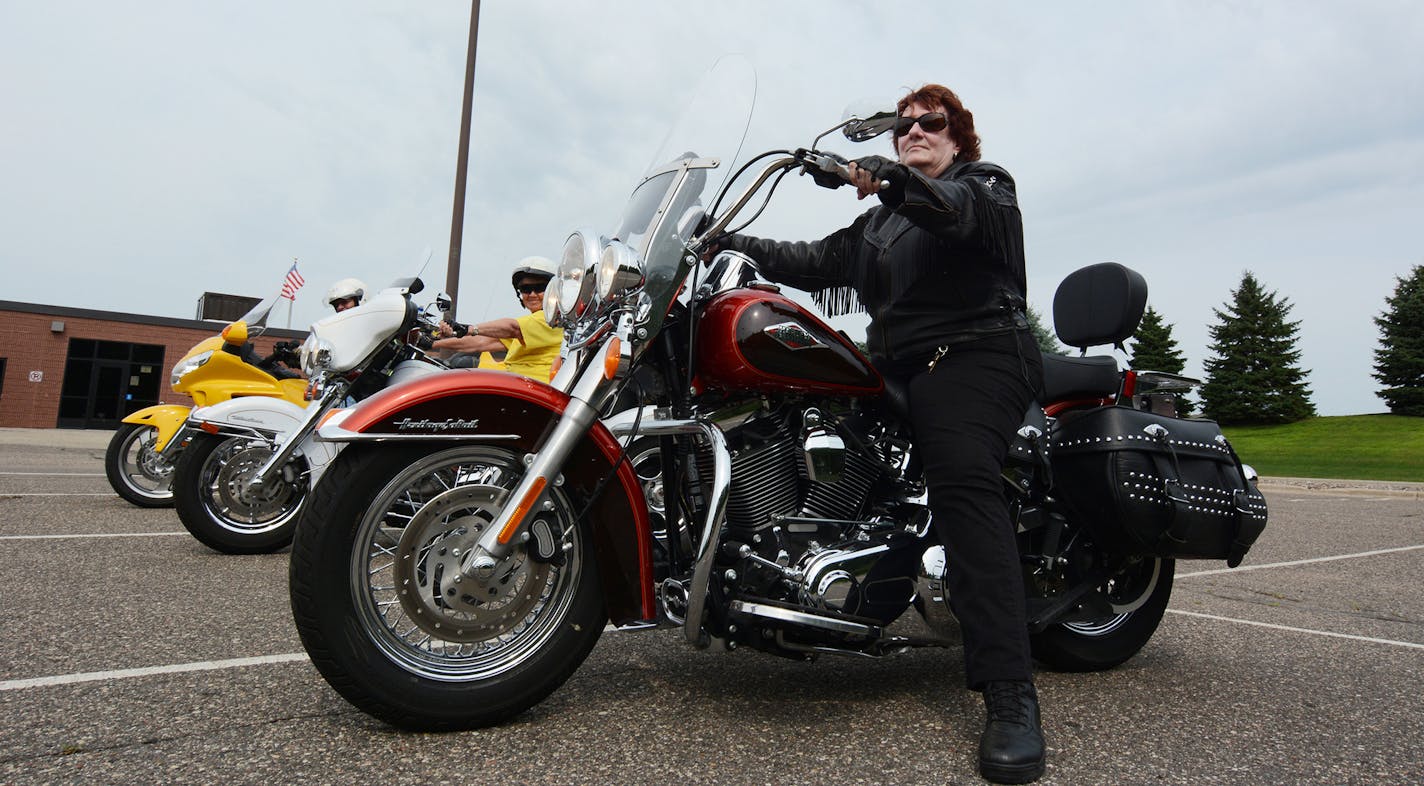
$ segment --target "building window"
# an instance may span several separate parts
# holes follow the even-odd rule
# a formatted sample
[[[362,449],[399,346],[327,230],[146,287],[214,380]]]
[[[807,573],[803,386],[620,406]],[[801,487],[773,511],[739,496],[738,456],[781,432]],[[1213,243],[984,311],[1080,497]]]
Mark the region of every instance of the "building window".
[[[164,346],[86,339],[70,339],[61,391],[57,426],[64,428],[115,428],[128,414],[158,403],[164,376]]]

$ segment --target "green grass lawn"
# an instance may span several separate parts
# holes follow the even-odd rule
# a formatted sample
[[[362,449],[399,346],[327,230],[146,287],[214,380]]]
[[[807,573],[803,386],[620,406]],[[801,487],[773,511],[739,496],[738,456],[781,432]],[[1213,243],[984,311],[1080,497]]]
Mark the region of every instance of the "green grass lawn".
[[[1261,476],[1410,481],[1424,481],[1424,418],[1380,414],[1337,417],[1318,417],[1280,426],[1226,426],[1223,431],[1243,461],[1256,469]]]

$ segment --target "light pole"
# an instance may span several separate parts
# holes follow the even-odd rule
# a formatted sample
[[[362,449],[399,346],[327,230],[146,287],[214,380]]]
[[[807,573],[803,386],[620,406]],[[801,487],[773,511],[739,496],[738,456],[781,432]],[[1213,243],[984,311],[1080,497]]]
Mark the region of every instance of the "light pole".
[[[454,317],[458,295],[467,172],[472,105],[472,99],[480,0],[472,0],[460,132],[449,253],[447,268],[446,289],[451,301],[449,317]]]

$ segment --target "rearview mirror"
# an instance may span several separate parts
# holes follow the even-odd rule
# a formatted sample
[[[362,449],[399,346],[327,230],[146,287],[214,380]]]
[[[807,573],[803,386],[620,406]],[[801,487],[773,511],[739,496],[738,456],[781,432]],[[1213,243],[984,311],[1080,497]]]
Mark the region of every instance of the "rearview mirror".
[[[859,98],[849,104],[842,114],[843,127],[842,132],[847,139],[854,142],[863,142],[878,136],[893,127],[898,114],[895,110],[885,108],[879,99],[867,98]]]
[[[898,116],[895,112],[882,111],[872,113],[863,117],[852,117],[842,129],[846,138],[853,142],[863,142],[874,138],[892,129],[895,125]]]

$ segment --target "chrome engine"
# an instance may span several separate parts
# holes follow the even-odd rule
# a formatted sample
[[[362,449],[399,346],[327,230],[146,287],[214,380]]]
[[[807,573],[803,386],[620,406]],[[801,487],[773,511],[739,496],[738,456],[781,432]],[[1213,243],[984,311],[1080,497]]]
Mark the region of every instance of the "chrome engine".
[[[879,439],[878,424],[860,425],[810,408],[778,412],[759,412],[726,430],[732,458],[732,480],[719,565],[729,565],[736,578],[736,595],[756,599],[736,602],[741,610],[787,622],[846,634],[845,622],[832,617],[853,617],[867,624],[883,625],[898,617],[915,598],[929,514],[922,506],[906,499],[901,446]],[[699,456],[699,471],[705,475],[712,470],[706,456]]]

